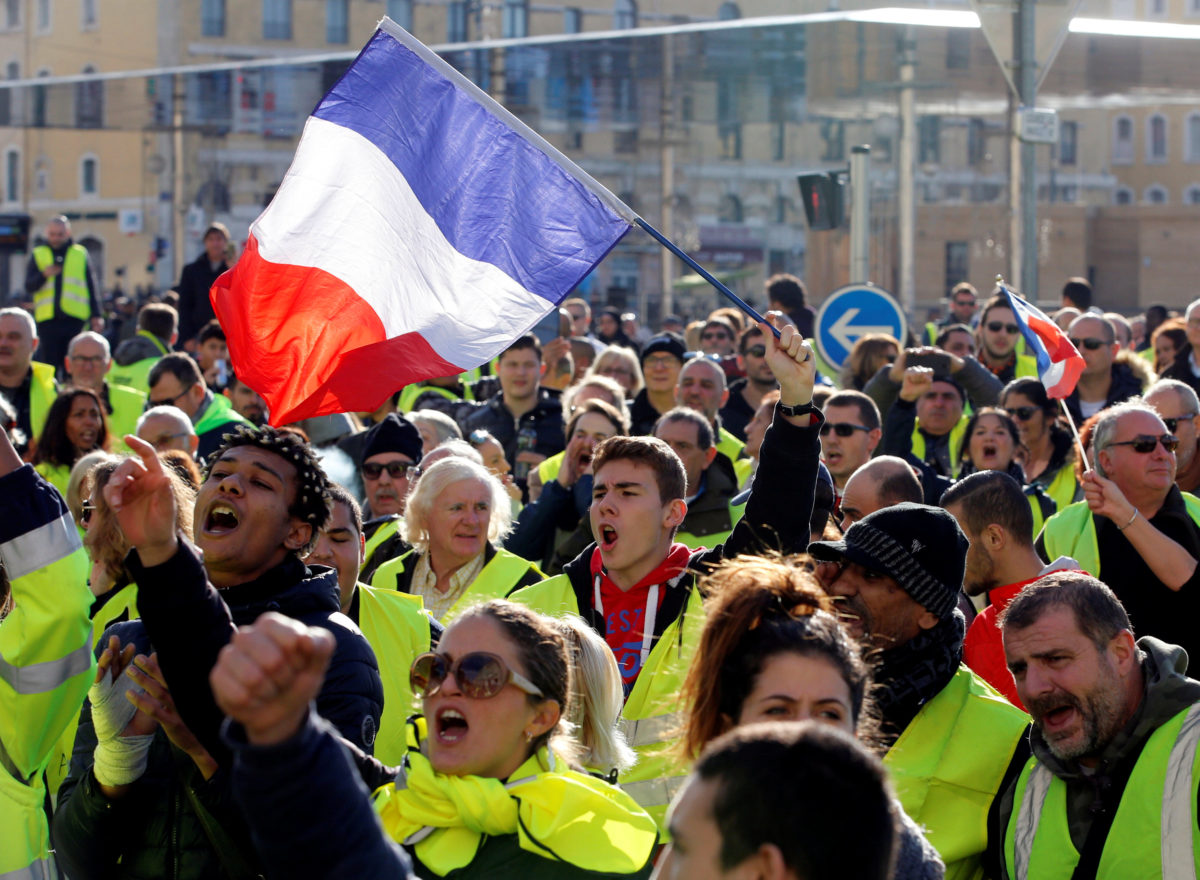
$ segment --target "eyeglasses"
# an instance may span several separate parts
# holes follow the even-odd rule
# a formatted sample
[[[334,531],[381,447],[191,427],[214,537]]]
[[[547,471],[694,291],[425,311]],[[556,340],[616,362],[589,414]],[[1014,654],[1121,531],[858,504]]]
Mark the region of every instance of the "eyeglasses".
[[[1108,344],[1105,340],[1097,338],[1087,338],[1083,339],[1069,339],[1070,343],[1078,350],[1084,348],[1091,351],[1097,350]]]
[[[152,446],[157,450],[161,451],[163,447],[169,445],[171,441],[190,436],[189,434],[182,432],[177,433],[170,433],[158,435],[154,439],[150,441]]]
[[[82,501],[80,512],[78,519],[79,524],[84,527],[88,526],[95,510],[95,505],[89,500]]]
[[[976,304],[976,300],[972,299],[968,300],[962,299],[957,299],[953,301],[954,306],[965,307],[974,307]]]
[[[1171,434],[1164,434],[1160,436],[1150,435],[1138,435],[1132,440],[1110,443],[1109,447],[1124,446],[1130,446],[1137,454],[1148,454],[1154,451],[1156,447],[1160,443],[1167,452],[1174,453],[1179,444],[1179,438]]]
[[[419,469],[410,461],[393,461],[385,463],[372,462],[362,464],[361,470],[364,477],[370,480],[378,480],[385,469],[391,479],[398,480],[409,476],[411,471],[416,471],[416,475],[419,476]]]
[[[663,353],[665,354],[653,354],[646,357],[643,362],[644,368],[657,367],[664,367],[669,366],[673,363],[679,363],[679,359],[671,354]]]
[[[147,411],[153,407],[164,406],[174,406],[178,400],[187,395],[191,391],[190,387],[179,394],[169,398],[161,400],[157,400],[147,399],[144,406],[144,410]]]
[[[856,431],[870,432],[872,429],[865,426],[849,423],[833,423],[825,422],[820,429],[820,436],[825,437],[832,431],[839,437],[846,438],[851,436]]]
[[[444,654],[428,652],[418,656],[413,662],[410,671],[410,684],[414,692],[424,697],[430,697],[437,693],[448,676],[453,676],[461,692],[470,699],[488,699],[496,696],[509,682],[527,694],[540,698],[544,696],[543,692],[527,678],[510,669],[500,656],[484,652],[471,652],[451,661]]]
[[[1040,408],[1033,406],[1024,406],[1020,407],[1007,408],[1006,412],[1020,421],[1029,421],[1035,413],[1039,411]]]
[[[766,349],[765,345],[754,345],[745,350],[745,354],[757,358],[764,358],[766,353]]]
[[[84,364],[99,365],[104,363],[106,359],[103,355],[92,356],[76,355],[73,354],[68,357],[73,361]]]
[[[608,376],[626,376],[628,377],[633,375],[632,371],[624,367],[603,367],[596,371],[599,375]]]
[[[1185,413],[1177,417],[1173,417],[1169,418],[1165,417],[1161,419],[1171,434],[1175,434],[1178,426],[1179,422],[1192,420],[1196,417],[1198,413],[1194,412]]]
[[[1003,331],[1010,335],[1015,335],[1021,330],[1018,324],[1009,324],[998,321],[988,321],[985,326],[988,331],[996,333]]]

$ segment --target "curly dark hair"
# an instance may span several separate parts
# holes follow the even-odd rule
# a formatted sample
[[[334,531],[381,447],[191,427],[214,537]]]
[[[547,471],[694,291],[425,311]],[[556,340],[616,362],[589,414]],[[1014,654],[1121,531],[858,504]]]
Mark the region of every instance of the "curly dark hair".
[[[232,448],[249,446],[259,448],[278,455],[295,467],[298,478],[295,495],[288,514],[312,525],[312,538],[307,546],[299,552],[300,557],[308,554],[318,537],[318,533],[326,524],[330,516],[331,497],[329,480],[315,452],[294,432],[276,429],[268,424],[257,428],[239,424],[234,431],[223,436],[221,446],[208,458],[203,479],[208,480],[213,466]]]
[[[68,418],[75,400],[82,396],[91,398],[100,412],[101,425],[94,448],[109,451],[108,421],[104,406],[98,394],[90,388],[75,386],[63,388],[48,410],[45,425],[32,461],[35,465],[44,463],[70,467],[81,455],[68,438],[66,428]]]

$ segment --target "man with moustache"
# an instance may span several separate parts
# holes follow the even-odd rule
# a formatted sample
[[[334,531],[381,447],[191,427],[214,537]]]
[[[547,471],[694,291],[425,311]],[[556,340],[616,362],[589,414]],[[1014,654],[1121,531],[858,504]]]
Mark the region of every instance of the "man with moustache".
[[[876,511],[850,526],[841,541],[811,543],[808,552],[819,563],[815,573],[828,593],[841,601],[850,631],[876,653],[876,697],[887,766],[902,807],[927,833],[927,838],[946,862],[946,877],[953,880],[979,877],[988,840],[985,830],[988,812],[1027,729],[1027,718],[961,662],[965,620],[957,605],[965,570],[968,541],[949,512],[921,504],[903,503]]]
[[[997,834],[992,835],[1006,878],[1062,877],[1181,878],[1194,876],[1200,853],[1200,832],[1197,827],[1197,746],[1200,739],[1200,683],[1185,676],[1187,656],[1182,649],[1147,636],[1136,641],[1128,614],[1112,591],[1090,576],[1076,572],[1058,572],[1036,581],[1014,598],[1001,618],[1005,654],[1019,694],[1035,720],[1030,737],[1033,752],[1016,781],[999,800]]]

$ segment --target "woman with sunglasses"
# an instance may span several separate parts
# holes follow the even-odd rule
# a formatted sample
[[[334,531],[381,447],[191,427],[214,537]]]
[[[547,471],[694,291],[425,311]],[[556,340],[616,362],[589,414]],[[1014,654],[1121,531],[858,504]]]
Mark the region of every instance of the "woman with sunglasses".
[[[430,614],[444,624],[472,605],[501,596],[545,578],[536,565],[499,546],[512,524],[510,499],[502,483],[482,465],[462,457],[454,456],[439,461],[423,472],[408,496],[401,532],[404,541],[397,556],[376,568],[370,586],[419,595]]]
[[[108,423],[104,408],[96,392],[89,388],[71,387],[62,390],[49,409],[44,427],[32,460],[35,469],[48,480],[66,497],[71,467],[84,455],[94,450],[109,451]]]
[[[740,557],[723,564],[706,578],[706,617],[697,652],[689,670],[682,696],[688,712],[682,745],[689,760],[696,758],[707,743],[729,730],[759,721],[811,721],[831,725],[860,738],[870,749],[876,745],[876,720],[870,695],[872,677],[858,647],[834,614],[834,604],[808,572],[778,559]],[[903,820],[895,878],[942,878],[945,869],[938,855],[897,803],[896,812]]]
[[[1015,420],[1021,445],[1025,451],[1023,465],[1026,481],[1043,489],[1060,511],[1083,496],[1076,476],[1075,461],[1077,457],[1071,431],[1061,423],[1059,404],[1048,397],[1044,386],[1038,379],[1026,377],[1014,380],[1006,385],[1000,396],[1000,406]]]
[[[894,362],[899,355],[900,347],[898,340],[886,334],[865,334],[857,340],[851,350],[841,375],[841,385],[843,389],[863,390],[869,380],[884,366]]]
[[[237,723],[228,732],[236,753],[234,785],[271,876],[400,878],[407,875],[407,854],[420,877],[527,879],[545,878],[646,877],[657,837],[654,821],[629,796],[605,782],[575,769],[581,748],[563,720],[571,715],[571,663],[565,637],[555,621],[499,599],[470,609],[445,630],[438,652],[416,658],[411,675],[414,691],[423,696],[424,716],[412,719],[408,753],[398,773],[381,768],[383,783],[373,789],[374,816],[366,788],[346,763],[339,743],[308,707],[332,648],[325,634],[271,613],[240,633],[223,652],[211,677],[220,707]],[[285,661],[267,678],[263,664],[273,655]]]
[[[565,427],[566,447],[553,479],[546,483],[536,499],[522,509],[514,530],[503,542],[506,549],[522,557],[537,560],[547,575],[556,574],[593,540],[587,516],[592,494],[591,459],[596,446],[610,437],[628,435],[629,421],[613,407],[599,399],[591,399],[576,407]]]

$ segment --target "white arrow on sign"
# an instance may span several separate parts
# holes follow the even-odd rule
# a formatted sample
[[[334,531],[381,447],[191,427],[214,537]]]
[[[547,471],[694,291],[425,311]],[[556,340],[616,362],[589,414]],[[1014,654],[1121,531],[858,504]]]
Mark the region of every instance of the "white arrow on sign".
[[[854,340],[868,334],[883,334],[892,335],[894,328],[890,325],[877,326],[873,325],[859,325],[851,326],[851,321],[862,311],[858,308],[849,308],[839,317],[829,330],[830,335],[848,352],[853,346]]]

